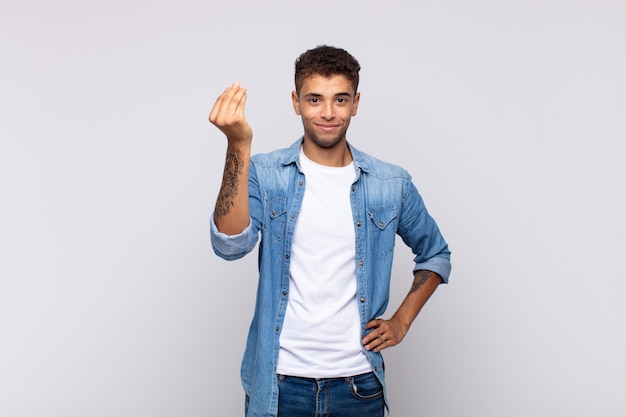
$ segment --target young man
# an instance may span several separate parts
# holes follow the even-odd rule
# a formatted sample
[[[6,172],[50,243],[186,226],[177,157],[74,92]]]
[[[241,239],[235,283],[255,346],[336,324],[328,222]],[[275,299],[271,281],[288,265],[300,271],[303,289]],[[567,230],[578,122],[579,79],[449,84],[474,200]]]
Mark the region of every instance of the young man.
[[[222,258],[230,260],[241,258],[253,249],[260,235],[258,292],[255,312],[250,329],[241,373],[246,399],[246,416],[263,417],[342,416],[377,417],[383,416],[386,402],[383,360],[380,351],[401,342],[419,311],[441,282],[447,282],[450,271],[450,251],[406,171],[360,152],[346,141],[346,132],[359,104],[359,63],[343,49],[321,46],[303,53],[295,62],[295,90],[292,94],[294,111],[303,119],[304,135],[289,148],[251,157],[252,130],[243,114],[248,91],[235,82],[217,100],[208,119],[226,135],[228,142],[224,175],[211,223],[212,248]],[[396,312],[388,320],[380,318],[387,306],[394,245],[397,233],[415,254],[414,278],[410,291]]]

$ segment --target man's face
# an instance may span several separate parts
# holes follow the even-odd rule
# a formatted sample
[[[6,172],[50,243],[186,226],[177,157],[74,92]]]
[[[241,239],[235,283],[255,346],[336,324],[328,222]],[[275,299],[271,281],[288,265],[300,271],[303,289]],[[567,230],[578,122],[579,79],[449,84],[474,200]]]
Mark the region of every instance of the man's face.
[[[345,141],[347,131],[351,117],[356,115],[360,97],[360,93],[355,93],[350,81],[344,75],[334,75],[328,78],[320,75],[314,75],[305,79],[298,94],[293,91],[292,98],[295,113],[301,116],[304,128],[305,141],[310,141],[312,145],[323,148],[331,148]]]

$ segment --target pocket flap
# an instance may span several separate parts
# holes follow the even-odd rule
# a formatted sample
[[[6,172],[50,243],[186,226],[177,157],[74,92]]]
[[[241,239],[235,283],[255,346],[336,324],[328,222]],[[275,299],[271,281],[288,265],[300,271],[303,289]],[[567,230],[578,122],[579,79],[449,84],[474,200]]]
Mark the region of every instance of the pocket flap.
[[[287,203],[286,199],[278,198],[274,197],[276,198],[272,198],[270,205],[270,218],[275,218],[286,213],[287,209],[286,210]]]
[[[373,209],[368,209],[368,214],[371,220],[375,226],[382,230],[386,228],[391,221],[396,218],[396,211],[395,206],[391,208]]]

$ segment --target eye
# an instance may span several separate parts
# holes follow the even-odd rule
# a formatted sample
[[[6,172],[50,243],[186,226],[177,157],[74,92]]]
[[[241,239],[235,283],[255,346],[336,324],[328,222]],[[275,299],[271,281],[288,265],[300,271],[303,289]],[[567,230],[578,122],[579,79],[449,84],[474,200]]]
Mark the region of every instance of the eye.
[[[309,102],[313,104],[317,104],[319,101],[319,99],[315,97],[313,97],[309,99]]]

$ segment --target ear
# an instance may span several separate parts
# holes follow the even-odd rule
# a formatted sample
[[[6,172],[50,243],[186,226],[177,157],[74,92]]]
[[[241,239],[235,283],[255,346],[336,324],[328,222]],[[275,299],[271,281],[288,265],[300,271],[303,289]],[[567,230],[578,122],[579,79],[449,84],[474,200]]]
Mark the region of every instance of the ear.
[[[354,104],[352,112],[352,116],[356,116],[360,99],[360,92],[357,92],[355,95],[354,100]]]
[[[301,115],[298,97],[296,91],[292,91],[292,101],[295,113],[300,116]]]

